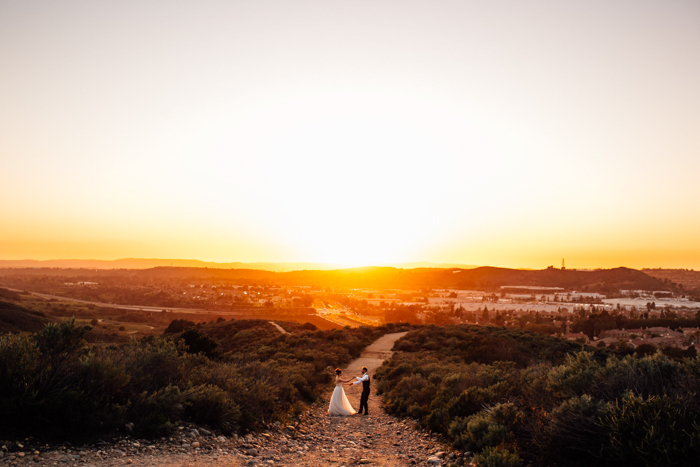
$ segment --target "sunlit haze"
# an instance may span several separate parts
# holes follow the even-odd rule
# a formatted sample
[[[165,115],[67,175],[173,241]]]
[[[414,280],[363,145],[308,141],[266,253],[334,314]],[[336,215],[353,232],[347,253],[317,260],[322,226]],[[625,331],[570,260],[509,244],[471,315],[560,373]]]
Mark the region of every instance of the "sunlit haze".
[[[569,267],[700,267],[700,3],[696,1],[359,2],[183,1],[4,1],[0,10],[0,259],[41,259],[194,258],[207,261],[304,261],[362,265],[419,261],[541,268],[566,260]]]

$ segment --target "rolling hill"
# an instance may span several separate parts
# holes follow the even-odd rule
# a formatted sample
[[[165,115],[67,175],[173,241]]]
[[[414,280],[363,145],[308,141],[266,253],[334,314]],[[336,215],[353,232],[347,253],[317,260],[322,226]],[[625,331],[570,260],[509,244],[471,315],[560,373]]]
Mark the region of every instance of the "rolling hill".
[[[129,282],[206,280],[237,285],[251,285],[310,286],[340,288],[381,288],[404,289],[438,288],[494,290],[507,285],[560,287],[570,290],[606,292],[622,289],[671,290],[671,284],[650,276],[640,271],[623,267],[588,271],[564,270],[559,269],[525,270],[490,267],[481,267],[472,269],[450,268],[446,269],[430,268],[403,269],[391,267],[372,267],[330,270],[306,270],[286,272],[278,272],[250,269],[192,268],[158,267],[149,269],[98,270],[45,268],[9,269],[0,269],[0,276],[34,276],[37,281],[42,276],[56,276],[85,281],[113,278]]]
[[[29,310],[18,305],[8,302],[0,300],[0,333],[13,332],[13,333],[22,332],[37,332],[44,328],[44,325],[54,320],[41,313]]]

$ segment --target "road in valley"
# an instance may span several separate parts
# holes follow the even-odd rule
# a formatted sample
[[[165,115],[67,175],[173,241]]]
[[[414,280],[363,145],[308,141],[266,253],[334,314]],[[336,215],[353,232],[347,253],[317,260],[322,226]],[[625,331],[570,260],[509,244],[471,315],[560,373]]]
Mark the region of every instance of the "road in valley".
[[[140,311],[159,312],[166,311],[174,313],[202,313],[222,315],[235,316],[240,313],[235,311],[213,310],[190,308],[169,307],[155,306],[131,305],[125,305],[92,301],[55,295],[29,291],[5,287],[7,289],[15,292],[26,293],[47,299],[52,299],[79,303],[103,308],[120,309],[125,310]],[[341,324],[316,313],[318,317],[335,324]],[[347,325],[347,322],[340,325]]]

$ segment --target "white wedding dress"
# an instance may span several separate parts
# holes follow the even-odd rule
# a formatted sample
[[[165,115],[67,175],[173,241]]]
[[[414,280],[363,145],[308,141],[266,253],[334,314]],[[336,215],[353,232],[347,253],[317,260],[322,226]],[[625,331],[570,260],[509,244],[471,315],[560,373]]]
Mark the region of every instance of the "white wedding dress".
[[[354,409],[347,398],[341,383],[337,377],[336,380],[336,386],[332,395],[328,411],[330,415],[352,415],[356,413]]]

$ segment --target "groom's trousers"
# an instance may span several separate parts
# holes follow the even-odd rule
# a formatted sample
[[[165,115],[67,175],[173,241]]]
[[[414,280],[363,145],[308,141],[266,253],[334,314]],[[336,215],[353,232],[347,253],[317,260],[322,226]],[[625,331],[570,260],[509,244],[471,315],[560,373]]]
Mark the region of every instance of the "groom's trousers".
[[[359,408],[358,413],[362,414],[363,406],[365,411],[365,415],[369,414],[368,413],[368,400],[370,392],[369,388],[363,388],[362,394],[361,395]]]

